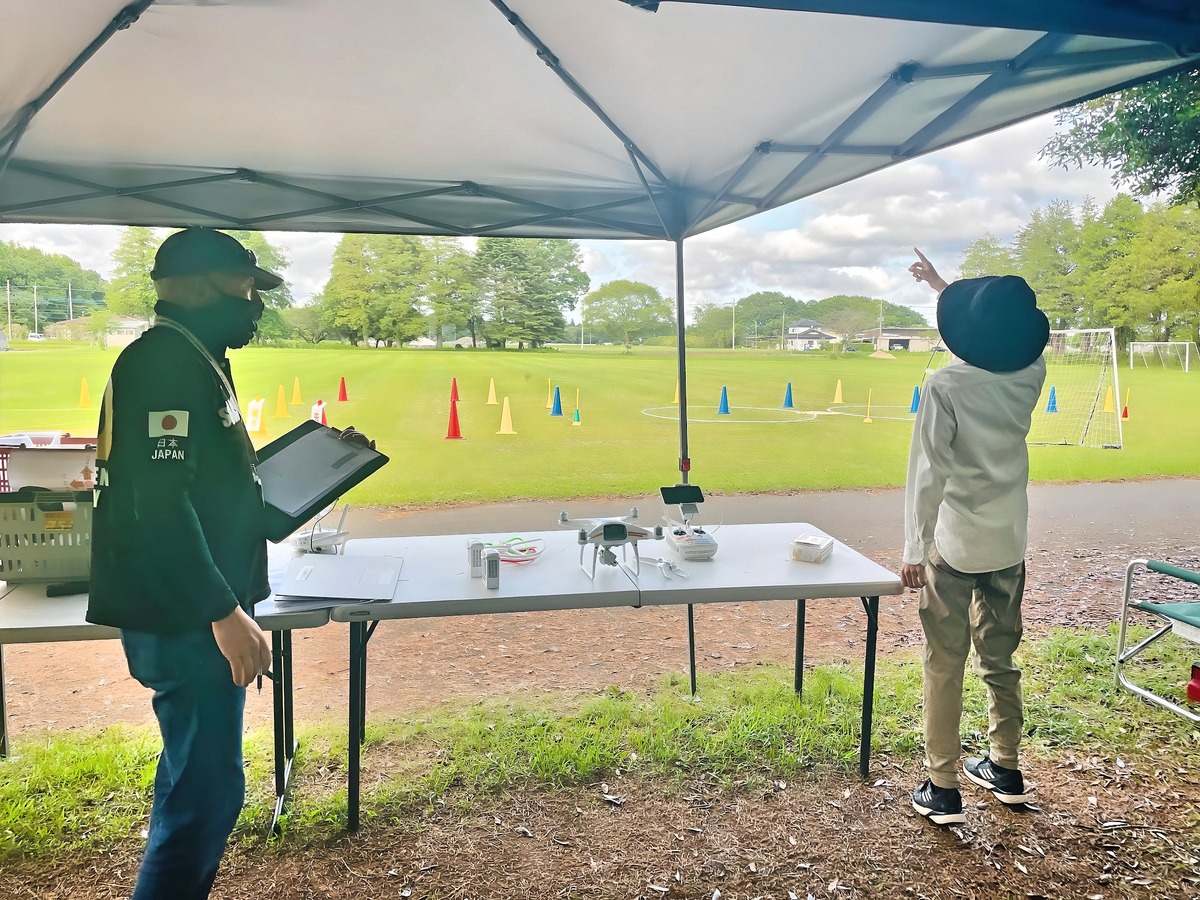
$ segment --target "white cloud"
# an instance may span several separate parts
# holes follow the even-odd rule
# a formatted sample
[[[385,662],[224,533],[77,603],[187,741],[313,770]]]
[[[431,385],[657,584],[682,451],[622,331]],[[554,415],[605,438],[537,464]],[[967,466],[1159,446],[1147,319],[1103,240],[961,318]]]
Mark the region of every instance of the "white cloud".
[[[1105,170],[1094,168],[1075,170],[1053,169],[1037,155],[1054,131],[1053,116],[1044,116],[915,160],[909,161],[761,215],[688,240],[685,245],[686,297],[689,307],[702,303],[726,303],[757,290],[778,290],[804,300],[842,293],[864,293],[929,311],[933,299],[928,289],[914,283],[907,272],[915,244],[951,278],[966,246],[987,231],[1009,242],[1034,209],[1058,198],[1078,206],[1089,194],[1103,204],[1116,193]],[[648,282],[672,298],[675,290],[674,246],[658,241],[582,241],[582,259],[594,287],[619,278]],[[0,238],[65,254],[108,277],[119,229],[108,226],[56,226],[0,225]],[[338,234],[268,233],[271,240],[286,246],[292,262],[287,273],[297,300],[309,299],[325,282]]]

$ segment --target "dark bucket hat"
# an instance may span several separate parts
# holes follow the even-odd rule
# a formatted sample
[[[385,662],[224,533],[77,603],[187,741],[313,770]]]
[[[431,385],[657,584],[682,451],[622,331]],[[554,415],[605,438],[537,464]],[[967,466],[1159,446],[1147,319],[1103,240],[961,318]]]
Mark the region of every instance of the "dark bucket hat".
[[[1007,275],[958,280],[947,286],[938,298],[937,323],[942,339],[949,350],[966,363],[993,372],[1009,372],[1025,368],[1040,357],[1049,339],[1049,323],[1044,313],[1037,308],[1035,294],[1023,278]]]

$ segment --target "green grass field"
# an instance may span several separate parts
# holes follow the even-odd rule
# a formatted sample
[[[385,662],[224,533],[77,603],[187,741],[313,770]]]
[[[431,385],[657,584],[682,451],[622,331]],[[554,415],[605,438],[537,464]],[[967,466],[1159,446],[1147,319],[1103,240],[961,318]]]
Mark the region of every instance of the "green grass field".
[[[529,352],[373,350],[344,348],[247,349],[231,355],[243,404],[255,397],[266,397],[264,424],[268,440],[304,420],[314,400],[327,400],[330,425],[353,425],[370,434],[394,461],[346,498],[359,505],[396,505],[641,494],[676,481],[679,434],[675,405],[676,366],[673,348],[644,348],[627,355],[618,348],[569,349]],[[929,362],[928,354],[897,354],[895,359],[875,359],[864,353],[841,355],[701,350],[688,354],[689,440],[693,482],[714,493],[902,486],[911,430],[910,402]],[[1200,372],[1120,368],[1120,404],[1131,391],[1122,451],[1050,446],[1031,448],[1032,476],[1037,481],[1081,481],[1200,475]],[[98,403],[117,351],[48,342],[22,345],[0,356],[0,432],[61,428],[76,434],[95,434]],[[499,398],[509,397],[516,435],[498,435],[501,407],[485,405],[491,378]],[[446,440],[451,379],[457,378],[462,441]],[[287,419],[273,417],[280,384],[290,401],[294,378],[300,378],[303,405],[290,407]],[[550,417],[546,408],[548,383],[560,386],[564,416]],[[731,416],[716,415],[722,386],[727,386]],[[82,378],[87,378],[92,405],[79,407]],[[796,413],[780,409],[790,381]],[[340,404],[336,399],[340,377],[346,378],[349,400]],[[581,426],[570,424],[579,390]],[[832,403],[840,379],[844,405]],[[869,391],[872,422],[864,422]]]

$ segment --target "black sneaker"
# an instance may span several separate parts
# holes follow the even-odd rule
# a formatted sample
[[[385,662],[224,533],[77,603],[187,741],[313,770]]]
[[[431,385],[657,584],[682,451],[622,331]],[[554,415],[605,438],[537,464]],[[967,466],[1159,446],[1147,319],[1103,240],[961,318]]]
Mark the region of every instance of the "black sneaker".
[[[993,793],[1000,802],[1007,805],[1020,805],[1027,802],[1029,795],[1025,790],[1022,774],[1019,770],[999,766],[986,757],[968,757],[963,764],[964,773],[969,780]]]
[[[966,817],[963,812],[960,792],[955,788],[940,788],[927,779],[913,794],[912,803],[914,810],[922,816],[939,825],[961,824],[966,822]]]

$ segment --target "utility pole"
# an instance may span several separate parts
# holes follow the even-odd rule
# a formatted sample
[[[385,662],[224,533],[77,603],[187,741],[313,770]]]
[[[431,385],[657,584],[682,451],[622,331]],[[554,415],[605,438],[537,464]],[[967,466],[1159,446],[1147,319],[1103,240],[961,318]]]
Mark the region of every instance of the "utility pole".
[[[580,307],[580,349],[584,349],[584,323],[585,301],[581,298]]]
[[[781,318],[781,339],[780,350],[782,351],[786,349],[786,315]]]
[[[11,286],[10,281],[6,278],[6,294],[7,316],[7,325],[6,336],[11,339],[12,334],[11,311]]]
[[[731,350],[736,348],[736,314],[737,300],[735,300],[733,304],[732,311],[731,342]]]
[[[73,320],[73,304],[72,287],[70,281],[68,284],[68,294],[69,314],[68,318]]]
[[[884,301],[882,297],[880,299],[879,326],[879,337],[877,347],[878,350],[886,350],[886,347],[882,346],[883,340],[883,319]]]
[[[37,293],[37,285],[34,283],[33,290],[33,295],[34,325],[34,333],[39,333],[38,322]]]

